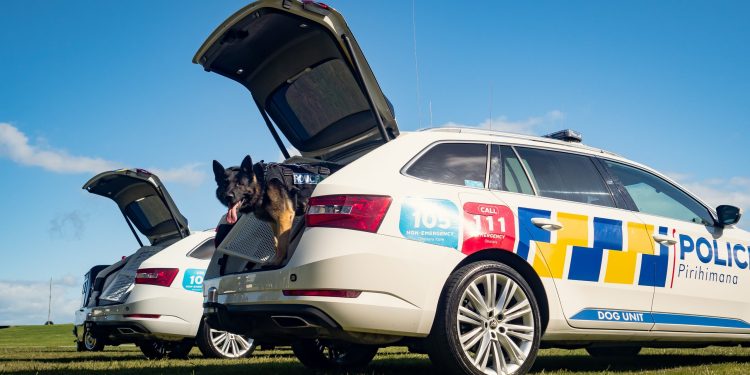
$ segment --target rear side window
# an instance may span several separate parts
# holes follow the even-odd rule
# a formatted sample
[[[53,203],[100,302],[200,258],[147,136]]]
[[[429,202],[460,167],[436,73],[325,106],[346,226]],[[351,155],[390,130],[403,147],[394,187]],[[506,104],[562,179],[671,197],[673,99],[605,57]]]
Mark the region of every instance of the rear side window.
[[[534,195],[532,186],[520,162],[512,148],[508,146],[493,145],[492,148],[490,163],[490,176],[489,185],[490,189]]]
[[[487,145],[470,143],[442,143],[431,148],[426,152],[406,170],[406,174],[429,181],[465,186],[481,188],[485,187],[485,181],[487,162]]]
[[[188,256],[199,259],[204,260],[208,260],[212,257],[215,250],[214,242],[213,238],[198,246],[198,247],[189,253]]]
[[[650,173],[625,165],[604,160],[610,171],[625,188],[639,211],[644,213],[706,225],[713,225],[714,221],[707,208],[681,190],[664,180]]]
[[[592,159],[586,156],[561,152],[526,148],[516,148],[533,181],[537,187],[539,195],[546,197],[602,206],[615,207],[613,199]]]

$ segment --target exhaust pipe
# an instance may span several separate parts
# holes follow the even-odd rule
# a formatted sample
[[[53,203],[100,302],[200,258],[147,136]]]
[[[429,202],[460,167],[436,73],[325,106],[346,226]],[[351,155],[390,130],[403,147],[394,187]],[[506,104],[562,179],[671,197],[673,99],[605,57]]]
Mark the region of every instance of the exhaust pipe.
[[[126,335],[132,334],[136,334],[137,332],[131,328],[118,328],[118,332],[121,334]]]
[[[304,319],[296,316],[271,316],[272,320],[280,327],[285,328],[297,328],[312,327],[313,325],[308,322]]]

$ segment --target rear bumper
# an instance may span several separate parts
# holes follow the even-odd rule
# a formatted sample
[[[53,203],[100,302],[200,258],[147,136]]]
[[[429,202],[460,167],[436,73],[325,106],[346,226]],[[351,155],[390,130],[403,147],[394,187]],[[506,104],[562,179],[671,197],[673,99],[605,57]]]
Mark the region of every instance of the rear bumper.
[[[96,322],[88,321],[84,323],[85,329],[90,332],[99,340],[108,345],[114,345],[126,343],[136,343],[155,339],[156,337],[144,326],[138,322]],[[79,332],[82,333],[84,329],[80,329]]]
[[[280,345],[287,344],[299,339],[327,338],[346,339],[347,335],[338,323],[319,309],[312,306],[302,305],[251,305],[229,306],[206,302],[204,312],[209,324],[212,328],[246,334],[259,341]]]
[[[204,281],[204,290],[217,289],[216,299],[205,305],[204,313],[215,318],[219,327],[265,341],[266,336],[280,336],[288,339],[317,337],[341,339],[361,343],[383,343],[396,341],[402,337],[423,337],[429,334],[441,291],[448,276],[464,256],[460,253],[446,248],[394,237],[357,231],[326,228],[308,228],[287,265],[282,269],[235,274]],[[284,296],[284,289],[353,290],[362,292],[357,298],[344,298],[317,296]],[[290,326],[293,320],[309,320],[311,324],[299,327]],[[280,324],[278,316],[290,316]]]

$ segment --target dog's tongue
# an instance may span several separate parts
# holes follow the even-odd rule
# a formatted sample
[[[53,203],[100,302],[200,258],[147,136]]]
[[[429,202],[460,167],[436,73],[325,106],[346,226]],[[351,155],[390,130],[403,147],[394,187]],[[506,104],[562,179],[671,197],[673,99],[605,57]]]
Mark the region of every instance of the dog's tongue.
[[[238,218],[238,211],[243,201],[239,201],[230,207],[227,213],[226,219],[229,224],[234,224],[237,222]]]

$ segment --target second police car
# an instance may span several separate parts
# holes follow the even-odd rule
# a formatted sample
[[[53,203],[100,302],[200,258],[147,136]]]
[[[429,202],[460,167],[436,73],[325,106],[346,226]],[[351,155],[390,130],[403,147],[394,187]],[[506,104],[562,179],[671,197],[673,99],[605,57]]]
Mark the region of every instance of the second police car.
[[[442,129],[400,134],[392,111],[342,16],[326,5],[294,1],[261,1],[243,8],[222,24],[199,49],[194,62],[246,86],[282,149],[273,123],[307,160],[341,164],[342,168],[319,184],[310,200],[304,227],[294,237],[288,258],[281,267],[262,267],[228,255],[211,261],[204,285],[206,314],[213,326],[271,342],[292,343],[295,354],[308,367],[350,367],[369,363],[379,346],[406,345],[415,352],[425,352],[443,369],[470,374],[519,374],[529,370],[540,346],[585,347],[594,355],[637,354],[642,346],[731,345],[750,342],[750,301],[741,292],[750,285],[749,258],[750,235],[735,226],[742,214],[738,208],[725,205],[714,209],[660,173],[612,153],[583,145],[575,132],[562,132],[546,138],[471,129]]]

